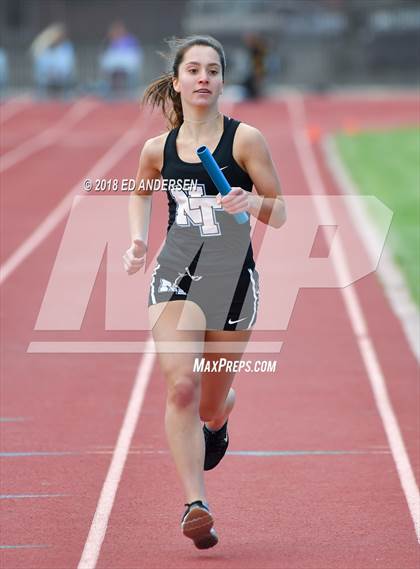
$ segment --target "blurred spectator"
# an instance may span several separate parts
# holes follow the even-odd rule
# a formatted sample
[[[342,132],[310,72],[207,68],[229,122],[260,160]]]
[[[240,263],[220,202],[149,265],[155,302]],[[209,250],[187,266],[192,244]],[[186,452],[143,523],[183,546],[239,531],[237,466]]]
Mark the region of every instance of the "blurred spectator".
[[[39,34],[33,42],[30,49],[34,60],[34,76],[35,82],[41,94],[56,95],[67,93],[74,84],[75,76],[75,55],[73,46],[67,37],[67,32],[65,26],[59,22],[51,25]]]
[[[261,38],[254,34],[248,34],[244,36],[244,43],[247,53],[248,58],[247,70],[243,84],[247,98],[254,99],[261,96],[263,81],[266,74],[266,66],[265,61],[267,53],[267,47],[265,41]]]
[[[9,70],[8,59],[6,51],[2,48],[0,48],[0,92],[7,86],[9,77]]]
[[[118,96],[128,92],[139,83],[139,79],[140,69],[143,57],[142,49],[136,37],[129,33],[124,24],[120,21],[116,21],[111,24],[108,33],[108,45],[100,59],[100,65],[101,71],[105,79],[107,95]]]

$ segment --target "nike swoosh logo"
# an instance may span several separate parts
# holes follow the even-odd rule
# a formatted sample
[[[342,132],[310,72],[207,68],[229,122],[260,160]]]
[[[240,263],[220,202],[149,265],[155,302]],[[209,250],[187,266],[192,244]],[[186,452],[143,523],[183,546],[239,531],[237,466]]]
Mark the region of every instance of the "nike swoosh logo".
[[[220,170],[223,170],[227,168],[229,166],[227,165],[225,166],[220,168]]]
[[[235,324],[244,320],[248,318],[249,317],[245,317],[243,318],[242,318],[238,320],[233,321],[230,319],[228,320],[228,324]]]

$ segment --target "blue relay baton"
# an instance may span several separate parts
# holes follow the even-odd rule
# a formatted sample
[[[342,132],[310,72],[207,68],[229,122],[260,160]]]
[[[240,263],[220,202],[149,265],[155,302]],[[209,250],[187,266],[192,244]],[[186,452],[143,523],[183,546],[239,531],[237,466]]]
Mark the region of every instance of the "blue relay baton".
[[[196,152],[204,167],[221,195],[226,195],[232,190],[226,178],[212,155],[206,146],[200,146]],[[233,216],[238,224],[242,224],[248,222],[248,214],[244,212],[233,214]]]

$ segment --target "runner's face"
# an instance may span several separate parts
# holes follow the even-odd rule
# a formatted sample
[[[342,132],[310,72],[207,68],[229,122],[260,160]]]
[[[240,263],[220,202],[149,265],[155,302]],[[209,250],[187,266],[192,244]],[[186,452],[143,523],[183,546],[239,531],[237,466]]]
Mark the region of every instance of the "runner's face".
[[[182,100],[194,106],[211,106],[216,102],[222,91],[223,86],[222,69],[220,58],[216,50],[208,46],[197,45],[192,47],[187,50],[179,67],[178,72],[178,78],[174,78],[174,89],[181,94]]]

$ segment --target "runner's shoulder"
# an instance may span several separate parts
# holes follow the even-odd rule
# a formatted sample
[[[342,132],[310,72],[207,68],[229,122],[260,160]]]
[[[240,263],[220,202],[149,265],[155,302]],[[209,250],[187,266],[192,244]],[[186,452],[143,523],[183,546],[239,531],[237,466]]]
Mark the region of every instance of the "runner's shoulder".
[[[260,130],[244,122],[240,122],[237,129],[237,134],[238,142],[245,145],[254,144],[261,144],[265,140],[263,135]]]
[[[147,139],[143,147],[142,151],[142,155],[143,159],[157,167],[159,171],[162,164],[163,158],[163,153],[165,142],[169,132],[165,132],[157,136]]]
[[[233,149],[235,158],[242,168],[246,170],[246,162],[254,155],[265,151],[267,145],[264,137],[260,130],[246,123],[241,122],[238,127],[234,141]]]

